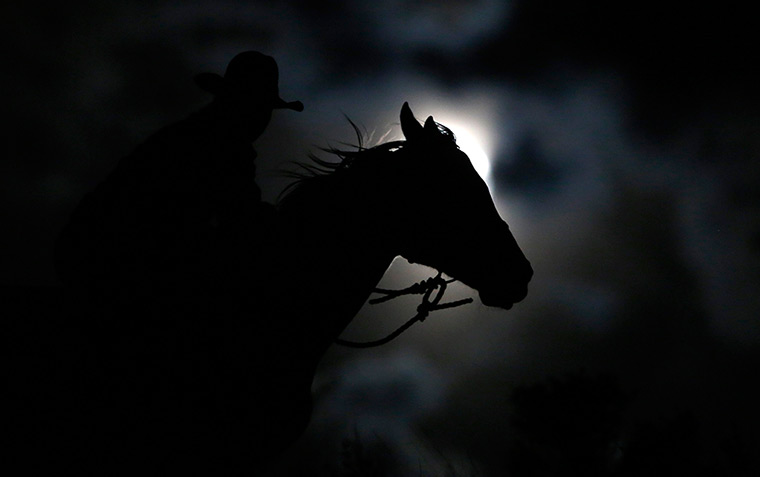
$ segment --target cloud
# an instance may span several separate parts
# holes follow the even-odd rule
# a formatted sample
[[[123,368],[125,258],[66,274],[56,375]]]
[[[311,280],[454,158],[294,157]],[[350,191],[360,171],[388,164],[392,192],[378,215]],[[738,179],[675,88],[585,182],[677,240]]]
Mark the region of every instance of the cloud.
[[[376,43],[397,53],[402,54],[410,49],[425,49],[443,50],[450,54],[462,54],[469,48],[498,33],[503,26],[509,10],[510,3],[493,0],[481,0],[473,2],[453,1],[433,3],[421,1],[406,2],[395,0],[381,3],[365,2],[356,2],[351,7],[358,16],[357,20],[369,26],[368,34],[375,39]]]
[[[416,420],[438,409],[445,398],[446,388],[446,380],[438,367],[434,363],[415,353],[401,350],[378,356],[359,357],[343,364],[333,374],[335,390],[321,404],[327,416],[341,418],[347,412],[361,417],[360,427],[365,422],[371,426],[394,427],[407,427]]]

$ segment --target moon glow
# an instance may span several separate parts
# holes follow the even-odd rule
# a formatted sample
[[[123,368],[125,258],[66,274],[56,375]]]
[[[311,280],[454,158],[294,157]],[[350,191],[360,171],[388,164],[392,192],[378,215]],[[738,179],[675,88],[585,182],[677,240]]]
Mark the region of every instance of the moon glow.
[[[470,159],[473,166],[483,180],[488,180],[491,168],[490,160],[477,139],[467,129],[460,127],[450,127],[456,137],[457,144],[460,148]]]

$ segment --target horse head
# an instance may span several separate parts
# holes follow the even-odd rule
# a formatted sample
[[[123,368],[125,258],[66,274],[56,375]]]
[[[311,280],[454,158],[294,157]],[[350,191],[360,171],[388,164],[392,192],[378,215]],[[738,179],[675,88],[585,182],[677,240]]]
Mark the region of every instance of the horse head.
[[[450,130],[435,122],[430,115],[422,126],[415,118],[408,104],[404,102],[400,116],[401,128],[406,139],[403,143],[403,166],[398,169],[396,179],[402,200],[398,208],[404,229],[399,231],[404,237],[400,254],[409,261],[433,267],[477,290],[483,304],[507,309],[527,296],[527,286],[533,274],[532,267],[518,245],[507,224],[499,215],[486,184],[476,171],[465,153],[459,149]]]

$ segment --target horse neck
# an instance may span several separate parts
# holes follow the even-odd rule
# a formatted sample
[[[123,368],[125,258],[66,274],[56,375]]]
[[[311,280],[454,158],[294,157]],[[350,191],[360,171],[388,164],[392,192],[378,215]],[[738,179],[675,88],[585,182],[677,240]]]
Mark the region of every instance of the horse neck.
[[[284,304],[292,313],[301,314],[299,321],[305,332],[311,333],[311,343],[318,342],[318,353],[322,354],[356,315],[397,254],[387,226],[391,213],[382,206],[378,193],[377,181],[367,181],[347,173],[326,176],[309,180],[281,204],[279,217],[281,244],[287,265],[282,268],[283,285],[299,294]]]

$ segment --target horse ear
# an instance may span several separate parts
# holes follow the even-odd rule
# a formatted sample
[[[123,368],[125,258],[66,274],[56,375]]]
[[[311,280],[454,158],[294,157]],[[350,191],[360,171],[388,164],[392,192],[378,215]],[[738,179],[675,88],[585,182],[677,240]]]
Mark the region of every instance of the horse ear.
[[[440,132],[437,125],[434,120],[432,116],[429,116],[425,122],[424,127],[424,131],[429,134],[439,134]]]
[[[423,127],[419,123],[414,116],[407,102],[405,102],[401,108],[400,117],[400,121],[402,132],[407,140],[414,140],[422,135],[423,131]]]

